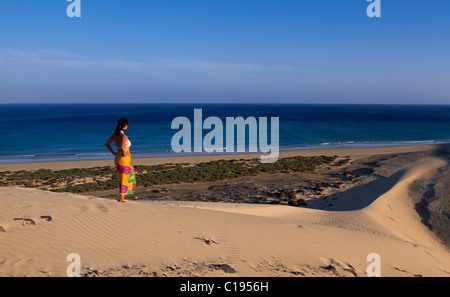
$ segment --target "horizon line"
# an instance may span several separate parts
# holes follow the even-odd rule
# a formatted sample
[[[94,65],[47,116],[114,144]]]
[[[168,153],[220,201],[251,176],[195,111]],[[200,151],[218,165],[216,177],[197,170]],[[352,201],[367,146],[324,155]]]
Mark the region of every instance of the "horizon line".
[[[233,104],[235,105],[252,104],[283,105],[289,105],[287,104],[296,105],[418,105],[427,106],[431,105],[436,106],[443,105],[445,106],[450,105],[450,103],[369,103],[364,103],[336,102],[332,103],[330,102],[326,103],[322,102],[129,102],[125,103],[117,102],[20,102],[16,103],[4,102],[0,102],[0,105],[29,105],[33,104],[38,105],[54,104],[65,105],[63,104],[82,105],[105,104],[111,105],[148,104],[167,104],[165,105],[174,104]]]

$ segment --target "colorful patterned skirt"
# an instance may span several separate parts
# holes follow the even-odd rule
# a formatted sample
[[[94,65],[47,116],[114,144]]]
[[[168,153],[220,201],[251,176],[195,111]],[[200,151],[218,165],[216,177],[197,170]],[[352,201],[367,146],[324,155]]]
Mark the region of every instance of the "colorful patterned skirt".
[[[123,156],[121,152],[117,152],[115,159],[115,165],[117,169],[119,181],[119,186],[120,194],[130,195],[134,194],[136,185],[136,181],[134,169],[131,163],[131,156]]]

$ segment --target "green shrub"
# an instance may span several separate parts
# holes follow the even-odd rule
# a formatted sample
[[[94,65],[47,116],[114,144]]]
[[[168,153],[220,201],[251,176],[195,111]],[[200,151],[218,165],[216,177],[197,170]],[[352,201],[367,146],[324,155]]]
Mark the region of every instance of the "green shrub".
[[[147,166],[148,165],[135,165],[137,185],[149,187],[155,185],[181,183],[208,182],[259,174],[263,173],[286,172],[299,172],[314,171],[318,166],[336,161],[337,156],[322,156],[306,157],[296,156],[281,158],[273,163],[261,163],[258,158],[248,160],[244,159],[220,160],[199,163],[193,165],[189,163],[172,164],[172,163]],[[78,168],[54,171],[47,169],[41,169],[33,171],[1,172],[0,177],[2,181],[2,186],[13,185],[22,185],[30,187],[51,187],[53,191],[79,193],[103,190],[115,189],[118,185],[116,169],[111,166],[89,168]],[[75,185],[70,184],[74,181],[85,178],[93,178],[95,182]],[[57,188],[53,185],[57,182],[66,183],[65,187]],[[36,181],[35,186],[30,182]]]

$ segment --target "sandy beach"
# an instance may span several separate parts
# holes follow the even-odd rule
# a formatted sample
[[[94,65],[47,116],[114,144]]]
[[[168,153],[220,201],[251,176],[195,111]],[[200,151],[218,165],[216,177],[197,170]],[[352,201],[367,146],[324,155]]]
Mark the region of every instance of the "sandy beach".
[[[0,188],[0,276],[67,276],[67,256],[73,252],[81,256],[81,276],[235,276],[240,277],[263,276],[277,277],[318,276],[367,276],[368,256],[375,253],[380,257],[381,276],[409,277],[418,276],[450,276],[450,206],[449,202],[450,150],[448,145],[418,145],[365,148],[333,148],[327,149],[280,151],[280,158],[296,156],[340,156],[334,163],[322,165],[312,172],[275,172],[207,182],[171,184],[136,188],[136,197],[128,199],[126,203],[118,203],[115,189],[77,194],[6,185]],[[111,166],[112,160],[98,160],[12,164],[0,164],[0,172],[45,169],[55,170]],[[247,155],[215,155],[133,159],[133,165],[147,165],[209,162],[215,160],[226,160],[259,158],[259,154]]]
[[[297,150],[280,150],[280,158],[295,156],[313,156],[324,155],[331,156],[335,155],[342,156],[346,156],[350,155],[354,158],[360,158],[375,155],[390,154],[410,152],[416,152],[433,149],[435,145],[417,145],[403,146],[391,146],[369,147],[358,148],[344,147]],[[85,168],[101,166],[109,166],[113,163],[113,156],[111,160],[97,160],[65,161],[35,162],[8,164],[0,164],[0,171],[35,170],[43,168],[46,169],[58,170],[74,168]],[[133,165],[151,165],[171,163],[183,163],[187,162],[194,163],[205,162],[222,159],[227,160],[245,158],[260,158],[262,154],[246,153],[248,154],[225,154],[193,155],[182,155],[170,157],[138,158],[133,158]]]

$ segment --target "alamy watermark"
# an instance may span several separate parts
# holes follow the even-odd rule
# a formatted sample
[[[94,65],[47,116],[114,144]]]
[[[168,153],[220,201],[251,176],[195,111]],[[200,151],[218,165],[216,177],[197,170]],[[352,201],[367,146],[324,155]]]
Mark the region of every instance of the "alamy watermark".
[[[68,17],[73,18],[75,17],[80,18],[81,16],[81,0],[65,0],[70,3],[66,9],[66,13]],[[380,18],[381,16],[381,0],[365,0],[370,3],[367,8],[366,12],[368,17],[372,18],[375,17]]]
[[[375,253],[371,253],[368,255],[366,260],[369,262],[371,262],[368,266],[366,270],[367,276],[370,277],[381,277],[381,258],[379,254]]]
[[[380,18],[381,16],[381,0],[366,0],[367,2],[371,2],[368,6],[366,12],[368,17],[372,18],[375,17]]]
[[[270,126],[270,145],[268,142],[268,124],[267,117],[261,117],[257,120],[255,117],[251,116],[245,119],[241,116],[235,117],[226,117],[225,127],[226,129],[226,142],[224,147],[224,124],[220,118],[213,116],[208,117],[203,121],[202,109],[194,109],[194,119],[193,128],[190,120],[184,116],[180,116],[173,119],[171,124],[171,128],[180,130],[174,134],[171,141],[172,150],[177,153],[183,152],[187,153],[196,152],[205,152],[209,153],[216,152],[235,152],[235,137],[237,152],[246,152],[246,141],[248,138],[248,152],[258,152],[258,147],[260,152],[265,153],[271,153],[268,155],[261,155],[261,163],[273,163],[277,161],[279,156],[279,117],[271,117]],[[211,130],[203,137],[203,129]],[[192,127],[193,129],[193,150],[192,147]],[[247,127],[249,132],[246,138]]]
[[[81,277],[81,258],[79,254],[75,253],[67,254],[66,261],[72,262],[67,266],[66,273],[68,277]],[[381,277],[381,258],[379,254],[375,253],[369,253],[366,260],[371,263],[367,266],[366,273],[368,277]]]
[[[66,11],[67,16],[71,18],[76,17],[80,18],[81,16],[81,0],[66,0],[67,2],[71,2],[70,3],[67,8]]]
[[[79,254],[75,253],[70,253],[72,254],[68,254],[66,258],[66,261],[71,262],[67,267],[66,272],[67,276],[70,277],[80,277],[81,275],[81,258]]]

